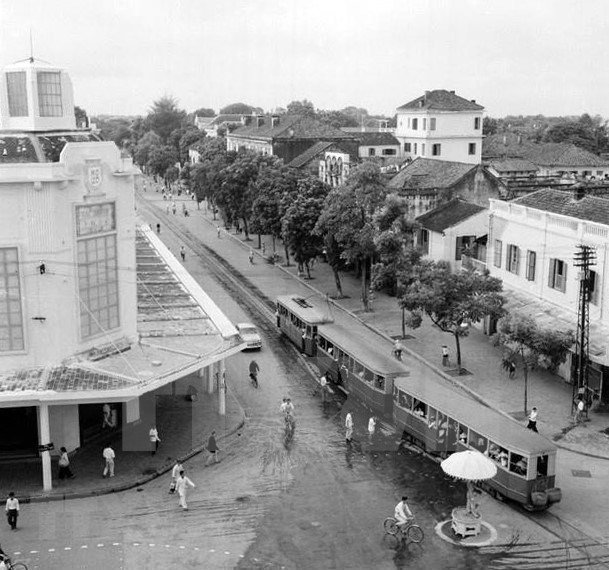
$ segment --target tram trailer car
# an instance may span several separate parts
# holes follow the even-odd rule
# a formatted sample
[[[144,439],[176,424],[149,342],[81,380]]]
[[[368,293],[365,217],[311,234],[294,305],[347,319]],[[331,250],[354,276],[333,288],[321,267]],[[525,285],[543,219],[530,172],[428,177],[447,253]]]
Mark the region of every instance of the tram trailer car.
[[[492,495],[499,499],[507,498],[519,503],[528,510],[544,510],[552,504],[561,500],[561,490],[555,487],[555,465],[557,448],[543,437],[493,410],[435,381],[412,378],[396,378],[393,390],[393,419],[398,430],[403,432],[405,438],[432,454],[445,457],[454,452],[469,449],[480,451],[494,461],[497,467],[497,475],[481,485]]]

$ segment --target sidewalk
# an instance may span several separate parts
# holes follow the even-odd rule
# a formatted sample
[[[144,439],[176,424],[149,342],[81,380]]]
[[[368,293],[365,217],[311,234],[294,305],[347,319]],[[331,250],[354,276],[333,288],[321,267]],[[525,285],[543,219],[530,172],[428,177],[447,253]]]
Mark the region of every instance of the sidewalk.
[[[453,356],[455,351],[453,337],[434,327],[427,319],[419,329],[406,331],[412,338],[402,341],[412,356],[427,363],[434,371],[478,397],[492,407],[526,424],[524,413],[524,379],[520,367],[512,380],[502,368],[503,350],[493,346],[488,336],[475,328],[461,341],[462,365],[470,374],[456,377],[449,376],[441,364],[441,345],[446,344]],[[188,219],[178,216],[176,220],[241,271],[246,278],[273,300],[279,295],[292,291],[304,286],[317,293],[333,295],[335,291],[334,277],[328,264],[317,262],[311,271],[312,279],[307,281],[297,276],[297,266],[273,265],[264,260],[259,249],[257,236],[251,236],[251,241],[245,242],[243,234],[238,235],[222,227],[220,240],[216,234],[216,225],[222,226],[222,219],[214,220],[204,203],[196,210],[196,203],[187,199],[190,212]],[[574,427],[571,411],[572,386],[559,377],[542,369],[529,371],[528,392],[528,407],[537,406],[539,410],[538,428],[541,434],[547,437],[560,447],[593,457],[609,459],[609,436],[601,432],[609,427],[609,414],[590,413],[589,421]],[[391,350],[390,337],[401,335],[401,313],[395,299],[382,292],[375,292],[371,312],[363,312],[360,299],[361,284],[358,278],[348,273],[341,273],[341,283],[345,298],[336,302],[388,337],[388,351]],[[150,192],[139,195],[159,208],[159,218],[165,217],[161,193]],[[268,236],[263,238],[267,256],[272,252],[272,240]],[[251,248],[255,254],[255,264],[249,264],[248,253]],[[278,241],[275,248],[283,260],[283,245]]]
[[[42,478],[40,460],[34,460],[3,464],[0,485],[6,494],[13,489],[22,502],[60,500],[118,492],[141,485],[169,471],[177,458],[184,460],[204,450],[207,439],[212,430],[217,430],[219,440],[236,431],[244,423],[244,412],[236,400],[228,395],[226,399],[226,416],[218,415],[218,393],[208,394],[200,387],[198,401],[190,402],[185,399],[186,386],[200,382],[199,376],[187,376],[177,382],[176,396],[165,390],[156,394],[156,423],[161,443],[156,454],[152,456],[147,447],[149,426],[141,424],[135,428],[141,451],[123,450],[123,441],[133,441],[133,432],[126,438],[119,429],[81,448],[71,458],[71,468],[75,475],[74,479],[61,481],[57,479],[57,456],[53,456],[53,489],[47,493],[42,490]],[[116,454],[115,465],[115,477],[103,479],[102,474],[104,463],[101,452],[107,443],[111,444]]]

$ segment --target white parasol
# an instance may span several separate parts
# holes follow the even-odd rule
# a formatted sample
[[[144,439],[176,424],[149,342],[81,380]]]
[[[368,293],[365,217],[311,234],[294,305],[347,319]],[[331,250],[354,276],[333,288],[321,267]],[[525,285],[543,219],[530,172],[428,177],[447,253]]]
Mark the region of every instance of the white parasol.
[[[495,476],[497,472],[497,468],[493,461],[478,451],[470,450],[458,452],[451,455],[440,463],[444,472],[449,475],[456,478],[468,481],[478,481],[490,479]]]

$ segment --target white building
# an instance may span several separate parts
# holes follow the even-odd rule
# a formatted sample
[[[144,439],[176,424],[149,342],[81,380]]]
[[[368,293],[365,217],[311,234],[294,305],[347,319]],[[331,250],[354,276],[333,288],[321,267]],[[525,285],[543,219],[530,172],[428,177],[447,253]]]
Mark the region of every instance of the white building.
[[[591,246],[596,250],[596,263],[591,272],[592,293],[590,307],[590,356],[592,363],[590,374],[590,387],[602,389],[604,376],[609,373],[609,298],[606,285],[609,281],[609,200],[567,191],[544,189],[509,202],[491,199],[491,212],[487,263],[490,274],[503,280],[505,291],[508,297],[508,310],[526,313],[548,328],[576,331],[580,282],[580,271],[574,264],[574,257],[580,244]],[[562,373],[566,378],[571,377],[565,368]],[[605,399],[609,396],[606,389],[602,395]]]
[[[484,108],[473,100],[468,100],[456,95],[454,91],[436,90],[424,92],[425,94],[397,108],[397,127],[394,135],[401,142],[403,155],[412,158],[421,157],[473,164],[481,164],[482,139],[482,124]]]

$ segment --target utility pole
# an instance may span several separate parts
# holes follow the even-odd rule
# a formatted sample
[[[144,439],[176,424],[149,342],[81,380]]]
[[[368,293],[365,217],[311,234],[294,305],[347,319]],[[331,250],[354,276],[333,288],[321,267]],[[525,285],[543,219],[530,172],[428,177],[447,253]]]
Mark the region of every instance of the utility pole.
[[[572,411],[575,405],[576,400],[580,395],[585,401],[588,390],[589,333],[589,304],[591,293],[590,267],[596,265],[596,250],[588,245],[579,244],[574,257],[574,267],[580,267],[578,278],[580,282],[578,312],[578,319],[576,343],[575,362],[573,388]]]

